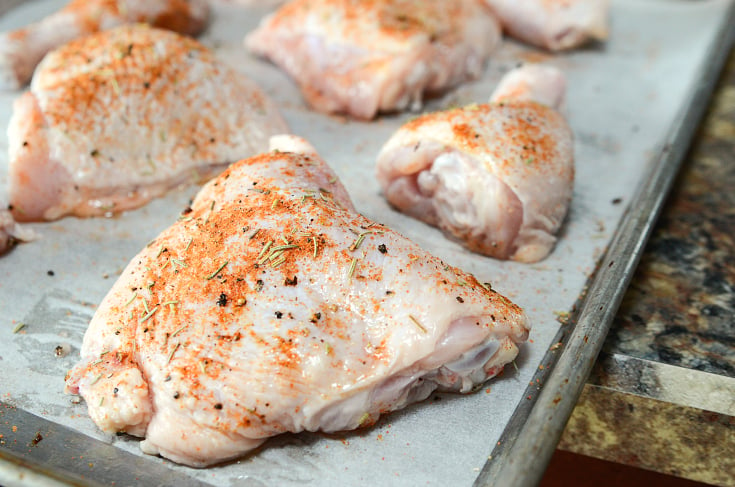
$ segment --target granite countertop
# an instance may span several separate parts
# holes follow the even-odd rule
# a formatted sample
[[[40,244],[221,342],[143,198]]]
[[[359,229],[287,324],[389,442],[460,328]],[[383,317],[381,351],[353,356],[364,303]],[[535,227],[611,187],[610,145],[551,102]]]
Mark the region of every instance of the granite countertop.
[[[705,117],[691,147],[611,328],[602,352],[564,432],[559,448],[591,456],[717,485],[735,485],[735,190],[735,55],[733,51],[724,70]]]

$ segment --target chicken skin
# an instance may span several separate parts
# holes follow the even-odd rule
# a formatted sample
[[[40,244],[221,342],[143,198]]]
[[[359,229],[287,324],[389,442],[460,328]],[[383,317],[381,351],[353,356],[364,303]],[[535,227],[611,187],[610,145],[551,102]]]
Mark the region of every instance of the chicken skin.
[[[29,91],[16,100],[9,126],[9,198],[15,218],[20,221],[54,220],[66,215],[87,216],[105,215],[137,207],[177,186],[210,177],[234,161],[268,149],[268,137],[288,130],[276,107],[256,85],[245,76],[217,59],[212,51],[190,38],[168,31],[137,24],[122,26],[74,41],[50,53],[39,66]]]
[[[507,74],[489,103],[423,115],[402,126],[386,143],[377,158],[376,174],[385,196],[393,206],[413,217],[435,226],[473,251],[500,259],[510,259],[522,262],[534,262],[544,258],[552,250],[572,196],[574,172],[573,133],[563,117],[555,108],[543,103],[563,104],[565,85],[564,76],[552,67],[525,66]]]
[[[306,101],[316,110],[329,113],[343,113],[362,119],[372,119],[377,113],[420,108],[424,97],[438,94],[465,81],[479,77],[489,56],[500,41],[500,29],[496,19],[480,0],[458,0],[450,2],[443,0],[295,0],[285,5],[262,21],[259,27],[246,37],[246,45],[253,53],[268,58],[287,72],[298,84]]]
[[[551,66],[540,64],[525,64],[506,73],[501,79],[492,94],[490,101],[495,103],[504,102],[534,102],[542,104],[561,112],[566,108],[566,78],[560,70]]]
[[[91,417],[104,432],[125,431],[145,438],[141,449],[187,465],[204,466],[234,458],[254,449],[270,437],[287,432],[314,431],[336,432],[372,425],[380,415],[426,398],[434,389],[466,393],[497,373],[518,354],[518,345],[528,338],[528,322],[522,310],[473,276],[443,263],[399,234],[356,213],[342,184],[306,141],[290,136],[274,137],[272,151],[234,164],[203,188],[181,218],[134,257],[96,311],[83,340],[80,363],[67,375],[67,391],[84,396]]]
[[[209,6],[207,0],[72,0],[62,9],[50,15],[38,22],[13,31],[0,33],[0,89],[17,89],[28,83],[37,65],[48,52],[74,39],[128,23],[147,23],[157,27],[171,30],[187,35],[196,35],[205,28],[209,17]]]
[[[605,40],[608,34],[609,0],[483,0],[498,16],[504,29],[510,36],[533,45],[554,51],[571,49],[582,45],[591,40]]]

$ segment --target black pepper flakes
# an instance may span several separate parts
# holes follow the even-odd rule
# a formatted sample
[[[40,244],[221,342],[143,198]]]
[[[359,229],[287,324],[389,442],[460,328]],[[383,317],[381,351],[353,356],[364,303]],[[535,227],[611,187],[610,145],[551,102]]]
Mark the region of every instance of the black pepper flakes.
[[[297,276],[292,277],[294,278],[289,278],[287,277],[284,282],[285,285],[288,286],[293,286],[297,285],[298,281]]]
[[[222,410],[223,409],[223,405],[221,403],[217,403],[214,405],[214,409],[218,410]]]
[[[283,315],[284,314],[280,311],[277,311],[276,310],[275,315],[277,319],[281,319]]]
[[[227,296],[225,293],[221,293],[217,301],[217,305],[223,307],[227,305]]]
[[[460,296],[457,296],[456,299],[459,303],[464,303],[464,299]]]
[[[180,395],[179,392],[175,392],[173,396],[174,399],[179,399]]]
[[[387,252],[387,248],[385,244],[380,244],[378,247],[379,252],[383,254],[386,254]]]

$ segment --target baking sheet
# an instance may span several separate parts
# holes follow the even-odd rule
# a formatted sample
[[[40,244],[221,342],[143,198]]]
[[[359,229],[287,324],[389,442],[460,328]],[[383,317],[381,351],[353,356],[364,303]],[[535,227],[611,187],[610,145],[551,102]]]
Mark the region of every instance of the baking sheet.
[[[104,461],[122,468],[132,454],[164,476],[168,471],[215,485],[354,485],[368,483],[382,485],[469,485],[475,480],[519,404],[534,399],[533,374],[544,364],[560,327],[558,316],[571,310],[622,220],[637,217],[639,209],[629,207],[635,192],[662,149],[682,107],[704,71],[710,49],[733,1],[620,0],[612,2],[612,29],[609,42],[563,55],[549,56],[507,41],[488,67],[485,77],[425,106],[427,110],[486,100],[502,73],[522,60],[543,60],[564,69],[569,79],[567,114],[576,136],[577,178],[570,214],[552,256],[534,265],[497,261],[471,254],[443,237],[439,231],[392,211],[383,200],[373,174],[375,155],[390,135],[410,114],[365,123],[313,113],[305,108],[294,85],[277,68],[250,56],[241,46],[241,37],[255,26],[266,9],[240,9],[215,3],[214,22],[202,39],[228,61],[258,81],[279,104],[294,133],[307,137],[338,173],[361,212],[404,233],[446,261],[466,269],[525,308],[535,328],[513,367],[471,396],[435,395],[425,402],[388,416],[368,430],[340,435],[301,434],[278,437],[252,456],[227,465],[197,471],[138,453],[137,439],[100,434],[86,414],[86,407],[63,394],[63,375],[75,363],[87,320],[129,259],[158,232],[172,223],[197,188],[182,189],[143,208],[111,219],[65,219],[54,223],[29,225],[43,237],[0,258],[0,401],[114,447]],[[0,31],[32,21],[66,2],[59,0],[42,0],[27,3],[0,18]],[[110,484],[115,471],[88,461],[70,447],[63,467]],[[6,127],[15,93],[0,93],[0,125]],[[5,187],[7,138],[0,137],[0,177]],[[57,345],[69,346],[73,352],[60,358],[54,354]],[[26,325],[17,333],[12,332],[20,322]],[[21,429],[12,434],[36,434]]]

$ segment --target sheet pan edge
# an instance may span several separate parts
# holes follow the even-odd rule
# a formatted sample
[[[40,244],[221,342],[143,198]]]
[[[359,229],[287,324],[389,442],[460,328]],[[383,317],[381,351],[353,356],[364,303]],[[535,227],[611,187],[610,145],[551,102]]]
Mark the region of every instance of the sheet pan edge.
[[[709,63],[702,69],[699,81],[692,87],[688,104],[683,107],[656,159],[643,179],[629,207],[589,282],[568,325],[560,329],[557,336],[562,344],[562,352],[549,350],[544,361],[555,364],[551,370],[537,373],[543,380],[543,388],[533,399],[518,406],[497,444],[474,483],[475,487],[495,485],[514,487],[536,486],[542,477],[603,344],[616,313],[676,177],[699,124],[703,118],[720,74],[735,42],[735,3],[732,3],[707,57]],[[529,385],[528,393],[535,391],[535,386]]]

